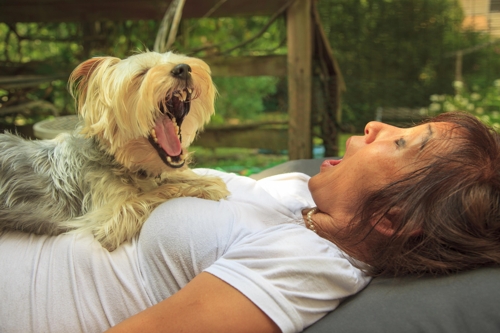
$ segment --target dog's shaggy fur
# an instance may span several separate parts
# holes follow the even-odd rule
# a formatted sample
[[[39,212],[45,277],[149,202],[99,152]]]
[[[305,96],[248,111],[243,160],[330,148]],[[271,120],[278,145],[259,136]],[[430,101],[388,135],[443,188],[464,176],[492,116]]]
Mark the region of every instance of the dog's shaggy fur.
[[[93,58],[79,65],[70,76],[69,88],[75,98],[82,125],[76,134],[61,134],[53,140],[26,140],[11,134],[0,134],[0,230],[13,229],[40,234],[54,235],[74,230],[90,230],[104,247],[111,251],[138,233],[142,225],[153,209],[166,200],[177,197],[192,196],[214,200],[222,199],[229,194],[224,183],[218,178],[199,176],[187,167],[187,149],[214,111],[215,89],[212,82],[208,65],[201,60],[172,53],[145,52],[122,60],[112,57]]]

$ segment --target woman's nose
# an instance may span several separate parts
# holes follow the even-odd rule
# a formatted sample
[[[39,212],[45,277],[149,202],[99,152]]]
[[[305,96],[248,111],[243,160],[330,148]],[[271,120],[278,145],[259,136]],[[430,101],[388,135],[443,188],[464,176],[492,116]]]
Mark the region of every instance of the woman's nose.
[[[375,121],[370,121],[365,127],[364,133],[365,135],[365,139],[366,143],[370,143],[374,141],[379,137],[383,135],[388,135],[392,134],[395,135],[397,131],[401,130],[400,129],[396,127],[379,122]]]

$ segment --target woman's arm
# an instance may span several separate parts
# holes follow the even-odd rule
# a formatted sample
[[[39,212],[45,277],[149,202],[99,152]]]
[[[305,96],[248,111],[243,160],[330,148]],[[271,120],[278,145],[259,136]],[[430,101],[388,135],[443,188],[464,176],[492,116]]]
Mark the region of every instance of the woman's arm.
[[[176,294],[128,319],[110,329],[108,333],[151,332],[216,332],[220,333],[229,332],[252,332],[268,333],[280,332],[278,326],[263,312],[245,296],[236,289],[213,275],[203,272],[197,276]]]

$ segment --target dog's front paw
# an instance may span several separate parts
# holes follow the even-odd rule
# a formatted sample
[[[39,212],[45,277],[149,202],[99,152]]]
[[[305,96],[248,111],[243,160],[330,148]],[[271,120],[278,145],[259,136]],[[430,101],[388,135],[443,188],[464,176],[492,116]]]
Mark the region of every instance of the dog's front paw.
[[[209,182],[202,192],[203,194],[202,198],[210,200],[218,201],[227,198],[230,194],[224,181],[217,177],[208,177],[208,182]]]
[[[125,240],[118,239],[112,235],[108,234],[103,234],[103,230],[95,230],[94,232],[94,236],[96,239],[101,245],[104,248],[110,252],[114,251],[121,243],[125,241]]]
[[[165,188],[174,189],[175,195],[170,197],[195,197],[210,200],[218,201],[225,198],[230,194],[225,183],[221,178],[212,176],[200,176],[196,175],[195,177],[183,179],[180,183],[174,184],[166,184],[162,186]]]
[[[137,232],[131,230],[134,225],[135,224],[129,223],[123,219],[122,223],[109,223],[102,225],[98,227],[93,230],[93,234],[96,240],[100,243],[102,247],[111,252],[117,249],[121,244],[125,242],[133,236]]]
[[[221,178],[213,176],[198,175],[189,170],[178,174],[170,175],[163,182],[160,186],[153,191],[146,193],[150,201],[154,198],[154,201],[159,204],[165,201],[173,198],[186,197],[195,197],[210,200],[218,201],[225,198],[230,195],[230,194],[225,183]]]

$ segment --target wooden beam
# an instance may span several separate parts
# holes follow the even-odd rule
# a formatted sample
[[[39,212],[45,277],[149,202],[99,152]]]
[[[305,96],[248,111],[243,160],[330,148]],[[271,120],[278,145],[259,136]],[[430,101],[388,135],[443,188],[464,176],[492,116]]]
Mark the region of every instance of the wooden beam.
[[[210,65],[212,76],[217,77],[237,76],[241,77],[256,76],[267,76],[286,77],[287,73],[287,59],[285,55],[272,55],[268,56],[218,57],[214,57],[202,58]],[[25,68],[20,66],[16,69],[12,69],[13,65],[0,62],[0,87],[11,87],[34,86],[38,85],[39,83],[58,79],[67,79],[72,69],[60,70],[60,74],[43,77],[38,75],[31,74],[37,70],[37,66],[42,66],[38,62],[32,66],[28,63],[22,64]],[[15,72],[15,74],[3,74],[10,72]]]
[[[192,145],[208,148],[228,147],[247,148],[258,148],[269,149],[277,152],[287,149],[288,137],[287,128],[236,128],[223,130],[218,130],[214,128],[206,128],[195,140]]]
[[[71,22],[109,20],[115,21],[132,20],[143,20],[150,19],[161,20],[171,1],[167,0],[46,0],[6,0],[1,2],[0,9],[0,22],[8,23],[25,22]],[[212,17],[259,16],[269,16],[279,10],[288,0],[233,0],[222,2],[218,0],[189,0],[183,10],[182,18],[199,18],[208,14]]]
[[[290,160],[312,158],[311,115],[312,73],[312,35],[311,12],[311,0],[296,0],[294,4],[287,11],[288,66],[289,124],[289,140],[288,147]]]
[[[58,114],[59,110],[51,103],[44,100],[37,100],[33,101],[30,101],[15,105],[11,106],[2,106],[0,109],[0,116],[3,116],[11,114],[18,113],[29,114],[30,110],[36,108],[42,108],[51,110],[54,114]]]
[[[285,55],[274,55],[272,56],[254,56],[232,57],[211,57],[203,58],[210,66],[213,76],[225,77],[232,76],[238,76],[242,77],[249,76],[268,76],[285,77],[287,74],[287,61]]]
[[[0,76],[0,89],[19,89],[33,87],[40,85],[40,84],[62,79],[67,80],[68,75],[50,75],[46,76],[38,75],[17,75],[13,76]]]

